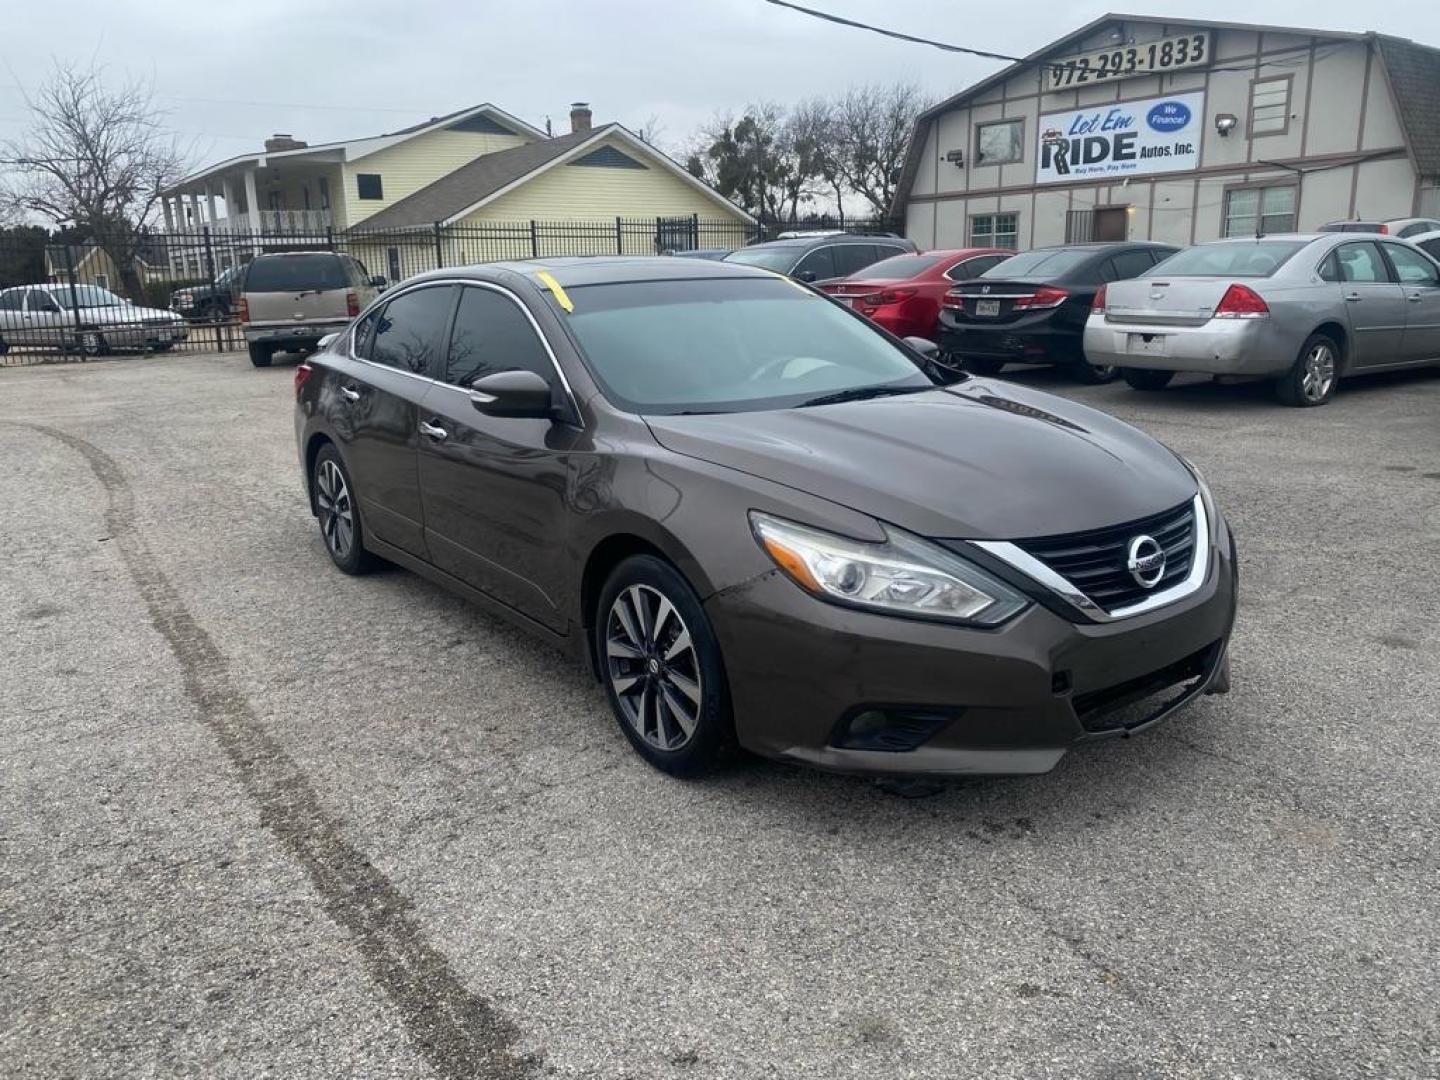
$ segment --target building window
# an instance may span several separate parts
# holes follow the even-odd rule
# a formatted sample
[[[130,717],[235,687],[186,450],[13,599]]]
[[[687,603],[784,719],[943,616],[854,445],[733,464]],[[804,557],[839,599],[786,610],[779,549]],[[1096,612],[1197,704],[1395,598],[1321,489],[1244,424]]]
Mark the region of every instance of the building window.
[[[100,288],[109,290],[109,279],[108,274],[99,273],[93,276],[93,283]]]
[[[356,174],[358,198],[364,200],[380,200],[384,198],[383,194],[382,179],[380,174]]]
[[[996,165],[1022,161],[1024,119],[1015,119],[979,124],[977,128],[975,163],[979,165]]]
[[[1239,188],[1229,190],[1225,198],[1224,237],[1240,237],[1290,232],[1296,229],[1296,213],[1297,187],[1293,185]]]
[[[330,210],[330,194],[328,178],[320,177],[318,180],[318,192],[321,210]]]
[[[404,279],[402,274],[399,247],[387,247],[387,267],[389,274],[389,283],[397,283]]]
[[[972,246],[1018,249],[1018,213],[1008,213],[976,215],[971,218],[970,241]]]
[[[1257,136],[1285,134],[1288,130],[1290,89],[1293,76],[1287,75],[1277,77],[1252,80],[1249,117],[1249,133],[1251,137]]]

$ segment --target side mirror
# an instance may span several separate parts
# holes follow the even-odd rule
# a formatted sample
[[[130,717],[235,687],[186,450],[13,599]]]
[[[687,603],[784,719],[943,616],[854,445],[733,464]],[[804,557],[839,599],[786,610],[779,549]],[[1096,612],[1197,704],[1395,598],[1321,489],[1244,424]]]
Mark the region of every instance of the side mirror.
[[[812,283],[817,280],[817,275],[814,271],[808,270],[799,272],[796,276],[799,281],[807,283]]]
[[[318,351],[322,351],[326,350],[341,336],[341,332],[333,332],[323,336],[319,341],[317,347]]]
[[[383,276],[372,276],[368,282],[370,286],[379,289],[384,289],[388,284],[387,279]]]
[[[935,359],[939,353],[939,345],[933,341],[916,336],[907,336],[903,340],[911,349],[928,359]]]
[[[485,415],[497,417],[550,419],[554,414],[551,387],[540,375],[528,370],[514,370],[494,373],[478,379],[470,384],[470,398],[474,408]]]

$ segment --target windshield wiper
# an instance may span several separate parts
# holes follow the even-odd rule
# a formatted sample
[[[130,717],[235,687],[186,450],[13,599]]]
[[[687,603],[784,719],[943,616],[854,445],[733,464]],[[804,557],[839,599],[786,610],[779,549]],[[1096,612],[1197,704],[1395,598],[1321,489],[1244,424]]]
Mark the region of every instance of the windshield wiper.
[[[808,407],[863,400],[877,397],[911,393],[934,388],[933,386],[908,386],[878,385],[880,386],[857,387],[818,396],[801,402],[797,407]]]

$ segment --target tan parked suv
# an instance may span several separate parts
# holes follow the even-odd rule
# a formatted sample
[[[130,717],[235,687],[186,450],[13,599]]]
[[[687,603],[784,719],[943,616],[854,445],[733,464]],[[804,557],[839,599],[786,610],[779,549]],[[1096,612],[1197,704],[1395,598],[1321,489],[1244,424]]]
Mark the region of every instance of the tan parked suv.
[[[259,255],[246,267],[239,290],[238,310],[252,363],[257,367],[269,366],[276,351],[313,351],[325,335],[340,331],[386,286],[384,277],[371,277],[360,262],[347,255],[329,252],[289,252]]]

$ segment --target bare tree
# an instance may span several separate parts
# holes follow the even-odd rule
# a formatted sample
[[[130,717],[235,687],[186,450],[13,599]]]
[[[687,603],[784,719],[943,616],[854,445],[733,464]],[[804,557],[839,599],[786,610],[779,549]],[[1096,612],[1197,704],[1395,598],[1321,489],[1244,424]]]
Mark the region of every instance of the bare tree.
[[[841,172],[835,128],[834,106],[823,98],[812,98],[801,102],[791,110],[787,120],[789,139],[799,148],[804,159],[809,181],[819,190],[826,190],[833,198],[840,221],[844,222],[844,196],[846,192],[846,182]]]
[[[835,103],[833,118],[833,135],[838,172],[845,185],[863,197],[878,218],[890,213],[911,134],[919,115],[931,103],[916,84],[854,86]]]
[[[661,141],[664,137],[665,128],[657,115],[652,113],[636,128],[634,132],[644,143],[659,150]]]
[[[762,220],[773,222],[797,219],[800,206],[813,198],[816,177],[815,144],[806,133],[793,128],[783,107],[774,103],[751,104],[738,120],[727,114],[719,114],[697,133],[686,155],[686,169]]]
[[[0,207],[32,219],[38,215],[97,244],[112,258],[127,295],[138,297],[142,288],[136,263],[145,227],[152,222],[162,191],[183,177],[188,155],[165,129],[150,86],[134,79],[107,87],[102,68],[57,61],[50,76],[26,102],[33,117],[24,135],[0,144],[0,163],[9,173],[0,187]]]

